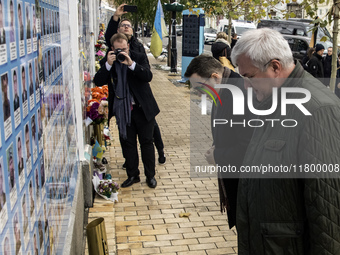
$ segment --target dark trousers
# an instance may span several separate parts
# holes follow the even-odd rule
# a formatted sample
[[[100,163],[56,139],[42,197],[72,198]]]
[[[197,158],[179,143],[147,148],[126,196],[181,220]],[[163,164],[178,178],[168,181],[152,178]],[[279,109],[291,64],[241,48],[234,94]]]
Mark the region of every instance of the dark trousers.
[[[156,121],[155,121],[153,137],[154,139],[154,143],[158,152],[159,156],[163,156],[159,154],[164,154],[163,148],[164,150],[164,145],[162,139],[160,130],[158,125]]]
[[[134,177],[139,176],[140,172],[138,168],[139,162],[138,150],[137,145],[137,135],[141,148],[141,153],[145,176],[149,179],[153,178],[155,174],[155,154],[153,142],[153,136],[155,119],[148,121],[147,120],[141,107],[135,106],[131,112],[131,125],[127,127],[127,139],[120,138],[123,154],[126,160],[126,169],[128,177]]]
[[[164,156],[164,146],[161,135],[160,129],[156,121],[157,120],[155,120],[153,136],[153,140],[157,150],[159,156]],[[125,157],[126,159],[123,148],[122,150],[124,159]]]

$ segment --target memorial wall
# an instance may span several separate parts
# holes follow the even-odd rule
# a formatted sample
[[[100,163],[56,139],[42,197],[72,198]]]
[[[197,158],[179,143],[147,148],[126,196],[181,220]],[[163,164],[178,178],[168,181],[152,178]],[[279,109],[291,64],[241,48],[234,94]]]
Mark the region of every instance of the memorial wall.
[[[79,169],[79,136],[85,136],[85,132],[77,127],[77,121],[82,127],[85,90],[91,85],[85,83],[83,77],[84,69],[89,71],[89,55],[78,52],[89,52],[90,44],[90,35],[85,31],[88,26],[89,19],[86,14],[91,7],[87,1],[80,1],[76,5],[78,9],[78,22],[70,23],[70,13],[74,11],[68,0],[43,0],[38,1],[0,0],[0,81],[1,85],[0,120],[0,254],[22,254],[26,255],[45,254],[62,254],[69,223],[69,217],[74,195]],[[72,38],[70,26],[78,26],[81,40],[78,44],[81,49],[74,49],[71,42]],[[81,114],[77,114],[76,97],[80,97]],[[73,55],[80,57],[71,59]],[[79,75],[75,80],[75,74]]]

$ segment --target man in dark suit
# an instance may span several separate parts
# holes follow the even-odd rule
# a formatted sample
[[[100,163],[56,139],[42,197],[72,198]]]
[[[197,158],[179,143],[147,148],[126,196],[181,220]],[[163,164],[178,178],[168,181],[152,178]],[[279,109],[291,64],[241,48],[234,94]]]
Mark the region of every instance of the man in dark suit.
[[[110,40],[113,35],[117,33],[122,33],[127,36],[130,49],[130,51],[133,51],[144,54],[147,60],[148,61],[143,44],[139,42],[137,38],[133,36],[133,31],[132,22],[128,19],[121,19],[122,15],[128,13],[124,11],[124,5],[127,4],[123,4],[118,7],[116,11],[110,20],[108,24],[107,29],[105,33],[106,43],[109,48],[111,48],[111,44]],[[160,130],[158,125],[155,120],[154,135],[153,133],[154,139],[154,143],[157,149],[159,157],[158,160],[159,164],[164,164],[166,160],[164,153],[164,145],[162,139]],[[106,61],[106,57],[100,61],[101,67]],[[125,168],[125,163],[122,167]]]
[[[251,139],[253,131],[252,127],[237,125],[214,125],[214,121],[225,119],[232,120],[236,123],[241,123],[249,120],[255,116],[251,114],[246,104],[244,105],[245,115],[233,115],[233,98],[232,93],[229,89],[223,88],[215,88],[220,97],[222,104],[217,105],[213,105],[211,116],[211,128],[213,140],[213,146],[206,152],[205,156],[208,163],[213,165],[217,165],[221,167],[232,166],[236,167],[238,173],[218,172],[218,183],[220,199],[220,206],[221,212],[227,211],[229,228],[232,228],[236,223],[236,218],[237,196],[239,178],[238,174],[249,143]],[[226,67],[223,67],[221,63],[213,57],[203,54],[194,58],[188,66],[184,76],[190,79],[190,83],[193,88],[201,88],[203,83],[215,87],[216,84],[230,84],[240,89],[245,96],[246,92],[244,86],[244,82],[240,75]]]
[[[101,86],[107,84],[112,80],[109,86],[109,120],[114,114],[116,117],[124,155],[126,158],[126,168],[128,179],[122,183],[121,187],[128,187],[140,181],[139,174],[138,163],[137,134],[141,147],[142,158],[147,185],[154,189],[158,183],[154,177],[155,173],[155,158],[153,142],[153,136],[155,117],[159,112],[159,108],[153,96],[149,83],[152,79],[152,74],[146,56],[129,50],[128,38],[123,33],[118,33],[111,37],[112,50],[108,54],[107,62],[100,69],[94,77],[94,81],[97,86]]]

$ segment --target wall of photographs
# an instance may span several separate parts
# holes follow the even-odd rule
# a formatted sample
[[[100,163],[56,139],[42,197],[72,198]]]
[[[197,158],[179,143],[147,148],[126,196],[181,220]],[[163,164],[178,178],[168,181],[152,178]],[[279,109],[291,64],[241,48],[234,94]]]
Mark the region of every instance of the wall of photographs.
[[[70,211],[72,206],[78,173],[79,152],[77,144],[77,121],[82,122],[82,116],[76,116],[74,98],[79,88],[74,79],[74,61],[80,61],[72,58],[70,18],[69,0],[0,0],[0,73],[1,93],[0,110],[1,114],[0,129],[0,255],[17,254],[31,255],[40,254],[62,254],[68,227]],[[77,72],[83,74],[83,63]],[[85,4],[80,6],[88,8]]]

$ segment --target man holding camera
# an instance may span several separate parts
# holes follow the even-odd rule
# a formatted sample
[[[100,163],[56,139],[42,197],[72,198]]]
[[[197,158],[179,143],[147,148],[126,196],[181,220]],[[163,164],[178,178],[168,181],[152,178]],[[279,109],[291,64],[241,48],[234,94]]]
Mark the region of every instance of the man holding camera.
[[[111,45],[111,44],[110,40],[113,35],[118,32],[119,33],[123,33],[127,36],[130,46],[130,50],[138,52],[143,53],[145,54],[145,50],[143,44],[138,41],[138,39],[133,36],[133,31],[132,22],[128,19],[121,19],[122,15],[127,13],[128,12],[124,10],[124,6],[127,4],[123,4],[118,7],[116,11],[110,20],[108,24],[107,29],[105,33],[106,44],[110,49]]]
[[[140,143],[143,162],[147,185],[151,188],[155,188],[157,184],[155,177],[155,156],[153,142],[153,136],[155,117],[159,112],[159,108],[153,96],[149,83],[152,79],[152,74],[146,55],[129,50],[128,38],[123,33],[116,33],[110,40],[112,51],[108,51],[107,61],[96,74],[94,78],[94,82],[98,87],[109,83],[109,120],[112,116],[116,117],[123,153],[126,159],[126,168],[128,179],[123,182],[121,187],[128,187],[140,181],[138,165],[139,162],[137,144],[137,134]]]
[[[138,39],[133,36],[133,32],[132,23],[129,19],[121,19],[122,15],[127,13],[127,4],[121,4],[116,11],[110,20],[105,34],[106,44],[110,49],[112,45],[110,40],[113,35],[117,33],[122,33],[127,36],[130,49],[130,51],[138,52],[144,54],[148,63],[148,58],[147,58],[143,44],[138,41]],[[165,164],[166,160],[164,153],[164,145],[162,139],[160,130],[158,125],[155,120],[154,135],[153,133],[154,142],[158,152],[159,157],[157,162],[160,164]],[[100,65],[103,66],[106,62],[107,56],[100,61]],[[124,163],[123,168],[126,168],[126,163]]]

